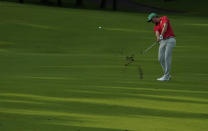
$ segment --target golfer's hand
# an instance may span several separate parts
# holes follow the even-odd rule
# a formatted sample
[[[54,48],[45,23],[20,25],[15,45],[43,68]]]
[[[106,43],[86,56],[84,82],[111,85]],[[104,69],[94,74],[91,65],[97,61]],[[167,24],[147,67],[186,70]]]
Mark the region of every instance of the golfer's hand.
[[[159,37],[160,41],[163,40],[163,35],[160,35],[160,39]]]

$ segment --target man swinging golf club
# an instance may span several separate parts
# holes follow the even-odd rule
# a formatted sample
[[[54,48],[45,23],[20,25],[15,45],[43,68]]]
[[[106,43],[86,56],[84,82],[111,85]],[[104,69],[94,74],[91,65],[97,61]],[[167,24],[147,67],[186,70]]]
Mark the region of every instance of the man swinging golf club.
[[[171,79],[170,71],[171,67],[172,50],[176,43],[175,34],[174,36],[173,30],[170,23],[169,19],[166,16],[160,17],[155,13],[150,13],[148,17],[148,22],[153,22],[151,23],[155,24],[154,29],[157,40],[160,44],[159,48],[158,59],[161,65],[164,72],[164,75],[160,78],[156,79],[159,81],[167,81]]]

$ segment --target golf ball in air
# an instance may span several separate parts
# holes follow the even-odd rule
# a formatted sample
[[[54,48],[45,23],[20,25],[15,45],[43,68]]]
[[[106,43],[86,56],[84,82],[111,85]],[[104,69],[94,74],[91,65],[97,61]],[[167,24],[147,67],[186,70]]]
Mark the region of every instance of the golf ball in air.
[[[100,26],[97,28],[102,29],[102,27]]]

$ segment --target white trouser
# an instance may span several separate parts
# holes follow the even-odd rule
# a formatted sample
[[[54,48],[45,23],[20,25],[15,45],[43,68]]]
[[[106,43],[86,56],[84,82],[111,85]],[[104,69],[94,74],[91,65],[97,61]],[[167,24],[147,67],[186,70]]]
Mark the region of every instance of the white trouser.
[[[158,59],[163,69],[164,73],[165,76],[169,76],[170,74],[171,65],[172,57],[172,50],[176,44],[176,39],[174,38],[168,38],[170,39],[161,40],[160,43],[158,57]]]

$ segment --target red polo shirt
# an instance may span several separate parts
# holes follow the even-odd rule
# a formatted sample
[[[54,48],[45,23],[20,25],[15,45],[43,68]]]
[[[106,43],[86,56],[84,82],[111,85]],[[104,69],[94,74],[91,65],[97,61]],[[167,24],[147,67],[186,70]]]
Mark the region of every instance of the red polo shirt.
[[[154,29],[155,33],[156,31],[160,31],[159,32],[161,35],[162,31],[164,23],[168,23],[168,27],[167,30],[164,35],[163,38],[174,37],[175,36],[172,28],[169,20],[167,16],[162,16],[164,17],[160,17],[160,22],[156,25],[155,25]]]

